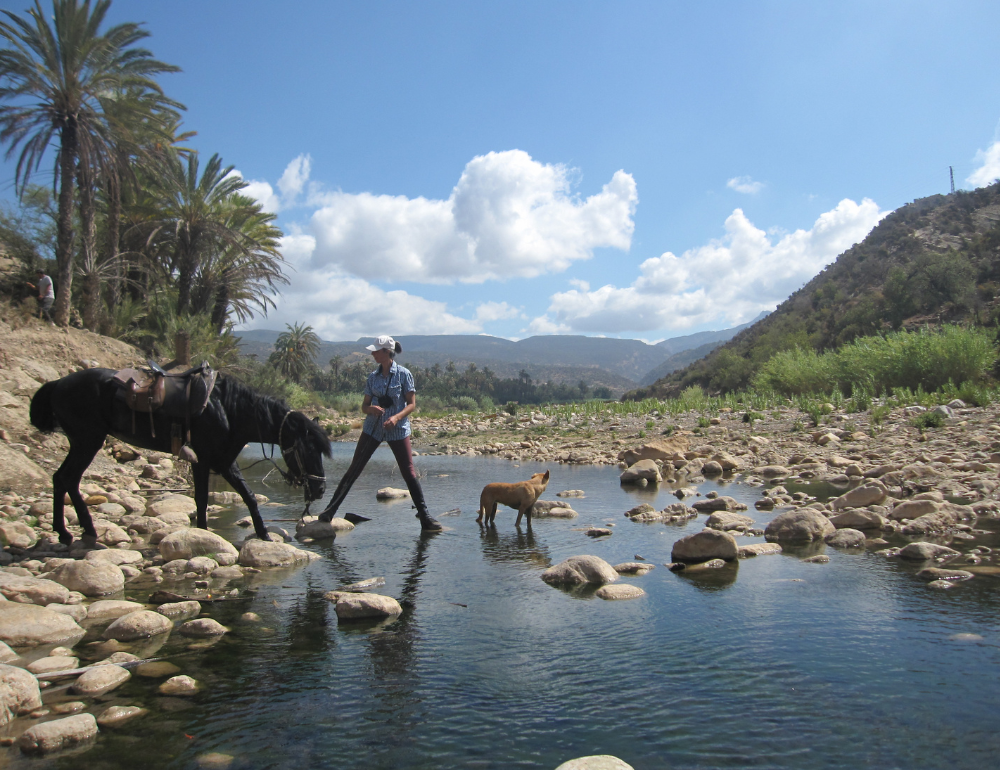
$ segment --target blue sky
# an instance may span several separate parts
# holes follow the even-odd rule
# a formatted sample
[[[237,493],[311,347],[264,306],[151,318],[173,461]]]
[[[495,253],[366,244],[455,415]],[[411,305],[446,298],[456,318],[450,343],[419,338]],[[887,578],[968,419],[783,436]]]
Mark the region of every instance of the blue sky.
[[[280,216],[292,284],[278,297],[278,308],[249,327],[282,329],[287,322],[309,322],[325,340],[374,334],[484,333],[517,338],[539,333],[599,334],[653,340],[739,324],[774,306],[866,233],[888,212],[913,199],[947,191],[950,164],[959,187],[972,188],[1000,175],[1000,80],[995,69],[1000,42],[1000,4],[993,2],[437,2],[407,3],[115,0],[111,21],[145,21],[154,55],[184,69],[161,80],[168,94],[188,106],[184,127],[199,132],[193,143],[206,157],[217,151],[251,183],[249,190]],[[0,0],[0,7],[22,12],[27,0]],[[10,164],[0,169],[9,196]]]

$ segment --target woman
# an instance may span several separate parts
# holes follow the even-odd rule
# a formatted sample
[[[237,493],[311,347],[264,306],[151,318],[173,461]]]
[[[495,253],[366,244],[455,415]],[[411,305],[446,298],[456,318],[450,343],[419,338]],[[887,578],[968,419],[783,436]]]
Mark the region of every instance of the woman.
[[[423,531],[441,531],[443,526],[429,514],[413,463],[410,436],[409,415],[415,410],[415,391],[413,377],[409,370],[394,362],[395,355],[403,350],[392,337],[384,335],[376,338],[375,345],[366,346],[379,367],[368,376],[365,386],[362,410],[367,416],[350,466],[341,480],[328,506],[319,516],[320,520],[331,521],[354,482],[382,441],[387,441],[394,455],[415,506]]]

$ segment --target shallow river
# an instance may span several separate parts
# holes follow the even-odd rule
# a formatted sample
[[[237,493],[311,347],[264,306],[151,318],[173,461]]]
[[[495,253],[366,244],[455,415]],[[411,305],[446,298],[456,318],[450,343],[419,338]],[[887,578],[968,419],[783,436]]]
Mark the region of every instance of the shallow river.
[[[18,767],[195,768],[209,751],[232,755],[234,768],[553,768],[569,758],[591,754],[616,754],[639,770],[674,768],[995,768],[1000,714],[1000,581],[984,576],[945,592],[928,589],[911,566],[870,554],[827,551],[832,561],[824,565],[801,563],[801,552],[748,559],[695,580],[666,570],[673,540],[700,529],[704,516],[683,526],[630,523],[621,513],[642,501],[660,508],[674,500],[669,489],[624,491],[613,467],[554,466],[546,500],[562,489],[584,489],[587,498],[569,501],[580,514],[578,520],[536,520],[531,531],[514,529],[515,511],[500,507],[495,530],[483,531],[475,521],[479,490],[487,482],[521,480],[544,467],[485,458],[419,457],[417,463],[432,512],[461,508],[461,514],[440,517],[446,532],[422,537],[409,502],[378,503],[373,492],[383,485],[403,486],[388,449],[380,449],[342,508],[374,518],[331,544],[310,546],[324,557],[303,569],[258,576],[255,599],[212,606],[211,615],[235,630],[207,651],[172,659],[206,688],[190,702],[156,697],[156,681],[136,677],[107,698],[107,703],[138,703],[155,711],[124,729],[103,732],[95,748],[62,760],[30,761],[8,755]],[[614,564],[642,556],[658,567],[642,578],[623,578],[648,592],[638,600],[613,602],[551,588],[538,578],[545,567],[577,554],[595,554]],[[401,599],[405,614],[389,625],[341,624],[323,592],[371,576],[385,576],[383,592]],[[261,486],[259,465],[248,473],[253,489],[294,505],[264,508],[265,516],[292,530],[302,504],[282,486]],[[746,502],[761,525],[774,515],[752,510],[760,490],[729,483],[723,492]],[[245,536],[233,523],[244,510],[224,511],[211,525],[230,540]],[[336,444],[330,493],[354,446]],[[614,535],[594,542],[579,527],[614,522]],[[238,615],[250,609],[263,617],[263,624],[240,625]]]

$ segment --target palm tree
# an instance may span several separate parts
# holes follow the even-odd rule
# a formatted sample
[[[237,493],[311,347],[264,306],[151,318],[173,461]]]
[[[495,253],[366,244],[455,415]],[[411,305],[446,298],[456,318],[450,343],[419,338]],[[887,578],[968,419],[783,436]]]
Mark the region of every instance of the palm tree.
[[[53,137],[58,137],[54,180],[58,189],[56,322],[62,326],[68,323],[73,273],[74,234],[73,229],[74,179],[80,165],[86,169],[100,168],[110,155],[111,133],[102,100],[105,95],[133,88],[162,93],[153,76],[179,69],[153,59],[150,52],[134,45],[149,35],[139,24],[125,23],[99,33],[111,0],[98,0],[92,7],[90,0],[53,0],[51,18],[43,11],[40,0],[36,0],[25,19],[5,10],[8,21],[0,21],[0,38],[10,46],[0,49],[0,142],[8,143],[8,159],[21,147],[17,162],[15,180],[19,195],[39,166]]]
[[[296,323],[295,325],[286,324],[287,331],[280,334],[275,344],[275,350],[269,358],[269,363],[295,382],[299,382],[314,364],[314,360],[320,349],[321,341],[310,326]]]

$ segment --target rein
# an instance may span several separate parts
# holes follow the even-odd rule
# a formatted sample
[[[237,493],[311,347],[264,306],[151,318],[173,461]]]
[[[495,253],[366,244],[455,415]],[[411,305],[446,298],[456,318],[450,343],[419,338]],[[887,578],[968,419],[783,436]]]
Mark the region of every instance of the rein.
[[[277,444],[284,460],[287,453],[291,453],[295,459],[299,472],[297,476],[285,471],[274,461],[273,456],[275,443],[271,443],[271,450],[269,455],[264,446],[265,442],[260,428],[259,421],[255,420],[258,430],[258,435],[263,457],[247,467],[252,467],[260,462],[266,461],[272,463],[273,469],[267,475],[276,470],[287,484],[294,487],[301,486],[308,480],[325,481],[325,476],[321,476],[305,473],[305,466],[301,449],[302,439],[295,439],[290,447],[284,448],[282,438],[284,426],[293,410],[289,409],[284,415],[279,427]],[[307,516],[312,501],[307,501],[302,516]]]

